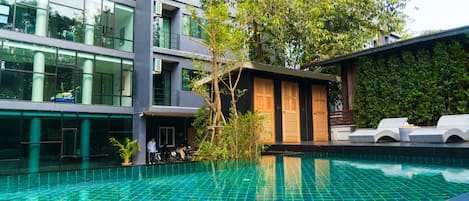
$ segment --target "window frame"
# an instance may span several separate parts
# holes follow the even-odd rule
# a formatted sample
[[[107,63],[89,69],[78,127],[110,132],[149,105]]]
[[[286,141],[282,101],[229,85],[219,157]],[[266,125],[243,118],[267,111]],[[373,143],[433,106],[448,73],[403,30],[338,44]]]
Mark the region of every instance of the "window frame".
[[[159,147],[164,147],[165,144],[162,144],[162,138],[163,134],[162,130],[165,130],[165,134],[164,132],[165,137],[165,139],[164,137],[167,146],[165,147],[175,147],[175,136],[176,138],[175,131],[175,127],[173,126],[160,126],[158,129],[158,133],[159,135],[158,139]],[[169,145],[168,138],[169,135],[173,135],[171,136],[172,140],[172,143],[170,144]],[[172,133],[167,132],[169,131],[172,131]]]
[[[186,36],[202,39],[206,38],[206,34],[204,30],[202,29],[201,25],[205,23],[206,23],[206,21],[202,19],[199,19],[199,22],[198,22],[192,18],[192,16],[187,14],[183,14],[182,23],[182,34]]]

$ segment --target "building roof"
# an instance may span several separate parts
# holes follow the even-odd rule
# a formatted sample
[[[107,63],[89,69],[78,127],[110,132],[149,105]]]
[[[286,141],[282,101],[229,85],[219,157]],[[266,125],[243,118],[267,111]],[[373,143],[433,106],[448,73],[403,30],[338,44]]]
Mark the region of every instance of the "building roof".
[[[335,81],[340,81],[340,77],[334,75],[315,72],[303,70],[299,70],[286,68],[282,66],[278,66],[265,64],[254,62],[245,62],[243,66],[243,70],[247,69],[256,71],[274,73],[274,74],[287,75],[289,76],[305,78],[318,80]],[[200,83],[198,84],[204,84],[209,82],[211,78],[210,77],[206,77],[198,82]],[[237,69],[232,69],[227,72],[223,72],[226,73],[239,70],[239,68],[235,68]]]
[[[464,35],[469,32],[469,26],[466,26],[435,33],[416,37],[405,40],[403,40],[380,46],[348,54],[329,59],[311,63],[307,66],[325,66],[352,59],[362,56],[377,53],[388,51],[394,49],[402,48],[411,46],[415,45],[419,43],[428,42],[448,38]]]

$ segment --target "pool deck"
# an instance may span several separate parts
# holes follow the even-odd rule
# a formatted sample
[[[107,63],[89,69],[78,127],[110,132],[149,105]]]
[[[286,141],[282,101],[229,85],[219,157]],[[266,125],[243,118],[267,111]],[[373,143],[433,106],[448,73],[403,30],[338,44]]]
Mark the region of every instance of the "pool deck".
[[[283,143],[278,143],[270,144],[266,153],[287,152],[333,152],[338,153],[375,154],[400,155],[405,156],[420,156],[439,157],[462,158],[469,158],[469,142],[457,143],[447,143],[443,144],[427,143],[386,142],[384,143],[352,143],[348,141],[335,141],[333,142],[319,142]]]

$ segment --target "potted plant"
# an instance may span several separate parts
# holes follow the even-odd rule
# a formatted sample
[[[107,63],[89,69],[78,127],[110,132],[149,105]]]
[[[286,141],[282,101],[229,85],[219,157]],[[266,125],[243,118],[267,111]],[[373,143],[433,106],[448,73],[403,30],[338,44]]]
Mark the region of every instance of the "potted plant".
[[[123,144],[120,143],[116,138],[112,137],[108,139],[112,145],[118,147],[118,153],[122,160],[123,158],[122,166],[130,166],[132,165],[131,158],[134,154],[140,151],[140,144],[139,144],[137,139],[133,140],[131,140],[128,138],[125,139],[125,143]]]

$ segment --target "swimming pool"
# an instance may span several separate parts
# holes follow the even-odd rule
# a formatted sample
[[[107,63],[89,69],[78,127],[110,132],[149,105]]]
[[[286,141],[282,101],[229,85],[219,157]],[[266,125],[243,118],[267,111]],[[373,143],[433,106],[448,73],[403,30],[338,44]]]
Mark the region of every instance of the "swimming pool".
[[[422,165],[414,163],[408,163],[386,162],[375,160],[354,159],[321,154],[304,154],[288,156],[265,156],[257,160],[224,161],[160,165],[154,166],[138,166],[127,168],[102,169],[5,176],[0,176],[0,200],[445,200],[469,191],[469,169],[437,165]]]

